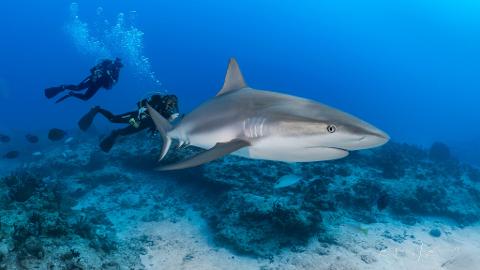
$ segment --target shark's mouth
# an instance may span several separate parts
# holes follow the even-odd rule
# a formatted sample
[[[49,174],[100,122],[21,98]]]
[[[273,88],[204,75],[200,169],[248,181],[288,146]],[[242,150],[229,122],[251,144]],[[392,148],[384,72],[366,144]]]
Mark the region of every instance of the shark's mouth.
[[[342,151],[349,152],[349,150],[342,148],[338,147],[324,146],[312,146],[308,147],[304,147],[308,149],[314,148],[313,149],[323,148],[328,149],[332,149]]]
[[[349,150],[343,148],[335,147],[326,147],[324,148],[328,148],[342,151],[349,152]]]

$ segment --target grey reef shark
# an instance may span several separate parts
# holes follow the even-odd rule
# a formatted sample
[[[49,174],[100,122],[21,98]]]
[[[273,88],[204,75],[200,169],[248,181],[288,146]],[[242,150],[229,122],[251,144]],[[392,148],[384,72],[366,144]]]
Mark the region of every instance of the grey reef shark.
[[[160,161],[165,157],[174,139],[178,140],[180,145],[193,145],[207,150],[177,163],[160,166],[157,170],[174,170],[194,167],[231,154],[253,159],[259,159],[288,162],[308,162],[330,160],[346,157],[350,151],[371,148],[383,145],[389,140],[389,135],[370,124],[342,111],[305,98],[269,91],[253,89],[246,84],[236,60],[232,58],[229,63],[223,87],[214,98],[207,101],[185,116],[174,126],[150,106],[148,110],[163,140]]]

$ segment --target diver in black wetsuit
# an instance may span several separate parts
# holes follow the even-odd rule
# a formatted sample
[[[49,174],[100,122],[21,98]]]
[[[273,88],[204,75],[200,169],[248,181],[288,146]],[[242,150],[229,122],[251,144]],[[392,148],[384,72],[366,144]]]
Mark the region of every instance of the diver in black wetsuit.
[[[136,133],[149,128],[153,133],[156,130],[154,122],[148,114],[147,103],[153,108],[159,112],[162,116],[171,121],[178,117],[178,101],[176,95],[161,95],[155,94],[148,99],[144,99],[137,103],[138,110],[117,115],[97,106],[91,109],[86,115],[82,117],[78,123],[81,130],[86,131],[90,126],[97,113],[99,113],[113,123],[129,124],[128,126],[123,128],[112,131],[110,135],[103,139],[100,144],[100,148],[105,152],[109,152],[118,136],[124,136]]]
[[[82,100],[87,100],[91,98],[100,88],[111,89],[116,82],[118,81],[120,70],[123,66],[120,58],[117,58],[113,61],[108,59],[104,60],[90,70],[91,74],[86,78],[78,85],[62,85],[57,87],[53,87],[45,89],[45,96],[50,99],[62,92],[66,90],[71,90],[68,94],[62,97],[55,102],[58,103],[70,97],[75,97]],[[75,93],[76,91],[80,91],[86,89],[88,89],[83,93]]]

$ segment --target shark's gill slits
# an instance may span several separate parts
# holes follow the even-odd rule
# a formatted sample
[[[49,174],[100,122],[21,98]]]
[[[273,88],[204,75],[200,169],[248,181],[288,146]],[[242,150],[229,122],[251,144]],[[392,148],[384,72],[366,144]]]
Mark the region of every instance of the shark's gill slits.
[[[260,117],[251,117],[253,118],[248,118],[243,121],[243,131],[244,135],[248,138],[259,138],[264,136],[264,125],[266,121],[266,118]]]

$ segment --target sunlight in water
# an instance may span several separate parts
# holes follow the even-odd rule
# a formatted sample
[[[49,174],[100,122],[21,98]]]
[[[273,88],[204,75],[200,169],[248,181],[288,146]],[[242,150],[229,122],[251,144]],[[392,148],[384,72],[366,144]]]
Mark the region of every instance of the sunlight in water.
[[[115,23],[111,25],[108,20],[103,18],[103,8],[99,7],[96,11],[97,20],[92,24],[82,21],[79,16],[79,5],[73,2],[70,6],[70,18],[66,26],[66,30],[75,45],[80,52],[94,57],[98,59],[117,57],[121,57],[127,65],[131,67],[140,78],[150,80],[159,87],[161,84],[152,70],[150,60],[144,54],[144,32],[135,27],[134,23],[136,12],[134,11],[129,12],[127,17],[123,12],[118,14]]]

